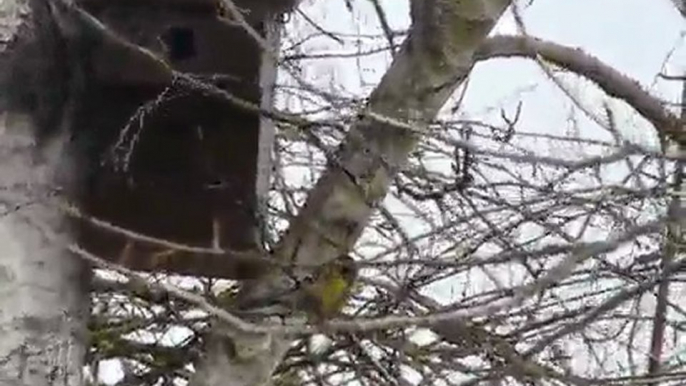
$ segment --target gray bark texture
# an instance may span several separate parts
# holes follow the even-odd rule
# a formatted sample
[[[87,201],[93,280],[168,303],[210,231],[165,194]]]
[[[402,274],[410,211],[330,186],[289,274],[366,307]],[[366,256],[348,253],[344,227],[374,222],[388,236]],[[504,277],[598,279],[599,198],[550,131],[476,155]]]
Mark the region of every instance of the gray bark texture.
[[[50,4],[44,1],[4,0],[0,5],[0,146],[0,385],[40,385],[81,386],[85,349],[85,324],[88,312],[85,264],[65,250],[69,233],[64,216],[50,202],[57,192],[69,190],[70,165],[64,132],[73,110],[71,103],[72,79],[65,70],[69,60],[69,53],[55,28]],[[53,134],[41,138],[40,133],[47,131]]]
[[[682,14],[682,16],[686,17],[686,1],[682,0],[671,0],[674,5],[678,11]]]
[[[56,158],[63,152],[60,143],[51,144],[38,154],[34,137],[31,133],[33,124],[30,117],[5,113],[0,128],[0,172],[5,190],[2,194],[2,216],[0,222],[0,337],[0,384],[16,382],[20,385],[80,385],[84,357],[85,327],[87,298],[84,286],[83,263],[65,251],[67,230],[62,216],[55,208],[44,202],[54,183]]]
[[[449,97],[467,76],[473,65],[475,52],[509,4],[509,0],[436,0],[412,2],[413,23],[410,35],[379,85],[370,97],[369,103],[360,114],[360,119],[351,129],[328,168],[310,193],[305,205],[278,244],[275,255],[284,262],[299,265],[323,264],[350,250],[363,230],[376,207],[385,197],[393,176],[406,161],[430,121],[434,119]],[[289,339],[281,336],[246,336],[228,328],[210,339],[210,346],[191,385],[255,386],[268,384],[272,372],[281,360],[289,345]],[[285,282],[278,272],[246,288],[256,296],[283,291],[278,285]]]

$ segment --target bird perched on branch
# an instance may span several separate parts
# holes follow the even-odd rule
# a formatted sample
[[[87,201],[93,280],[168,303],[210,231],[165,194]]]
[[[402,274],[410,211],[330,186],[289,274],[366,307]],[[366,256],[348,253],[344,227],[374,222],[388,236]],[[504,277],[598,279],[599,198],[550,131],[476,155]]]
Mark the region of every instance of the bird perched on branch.
[[[343,307],[347,302],[357,278],[358,270],[354,260],[349,255],[342,255],[320,268],[310,283],[306,283],[297,299],[296,309],[304,311],[312,318],[321,321],[328,319],[336,315]]]
[[[349,255],[342,255],[318,268],[311,277],[300,282],[294,282],[293,286],[280,294],[275,294],[258,299],[252,299],[248,302],[237,301],[234,304],[238,310],[236,314],[244,316],[291,316],[295,313],[300,312],[306,314],[311,322],[320,323],[335,316],[344,306],[347,302],[351,293],[358,274],[358,269],[354,260]]]

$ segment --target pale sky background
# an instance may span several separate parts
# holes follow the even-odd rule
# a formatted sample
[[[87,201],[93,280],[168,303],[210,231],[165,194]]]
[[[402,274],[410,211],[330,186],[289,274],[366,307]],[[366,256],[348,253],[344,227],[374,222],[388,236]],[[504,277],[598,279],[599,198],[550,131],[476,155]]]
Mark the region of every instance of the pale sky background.
[[[520,0],[518,4],[529,35],[583,50],[637,81],[652,94],[668,101],[677,102],[681,91],[681,82],[657,79],[659,72],[673,75],[686,71],[685,22],[669,0],[536,0],[532,2]],[[471,74],[466,95],[458,112],[458,117],[501,123],[500,108],[513,115],[518,103],[523,102],[517,130],[568,136],[573,129],[582,137],[609,140],[610,136],[582,113],[544,73],[537,63],[527,59],[499,59],[479,63]],[[363,98],[377,85],[392,59],[388,53],[347,59],[337,58],[304,61],[301,77],[332,93]],[[603,105],[607,103],[612,108],[618,129],[632,142],[650,146],[656,146],[656,136],[651,126],[624,103],[606,96],[593,84],[578,77],[564,75],[557,78],[587,110],[596,114],[604,121]],[[305,0],[301,9],[328,31],[335,33],[378,35],[382,32],[371,2],[367,0],[353,0],[354,12],[347,10],[343,0]],[[301,47],[302,51],[311,54],[352,53],[383,45],[384,41],[366,39],[348,40],[344,46],[326,36],[307,40]],[[400,32],[409,26],[408,2],[396,0],[381,0],[391,25]],[[581,149],[577,154],[543,144],[535,150],[541,155],[573,157],[590,156],[599,149]],[[317,31],[296,14],[289,25],[289,39],[296,40],[293,36],[305,37]],[[513,34],[517,32],[512,13],[508,10],[493,33]],[[302,175],[304,187],[312,184],[311,175],[304,166],[300,171],[289,170],[291,177]],[[291,99],[281,99],[280,107],[289,107],[297,111],[300,106]],[[423,230],[414,224],[405,225],[415,233]],[[445,160],[446,168],[450,160]]]
[[[528,31],[531,35],[573,47],[578,47],[637,80],[654,94],[673,101],[677,99],[681,88],[677,82],[656,81],[656,74],[663,70],[671,74],[686,70],[686,53],[683,34],[686,24],[669,0],[534,0],[530,7],[523,0],[519,3]],[[465,114],[483,116],[485,108],[502,106],[502,101],[512,99],[513,107],[520,98],[524,101],[525,126],[550,132],[549,124],[563,124],[568,105],[555,86],[546,81],[540,69],[529,60],[508,60],[495,60],[479,64],[471,77],[469,92],[461,111]],[[323,60],[311,61],[303,77],[321,85],[338,84],[348,92],[356,90],[358,96],[366,96],[386,70],[389,60],[388,55],[375,55],[358,60]],[[328,30],[338,32],[381,33],[369,0],[354,0],[355,16],[346,11],[343,0],[314,1],[305,0],[303,10]],[[407,27],[409,20],[406,1],[383,0],[392,27],[403,29]],[[350,52],[329,39],[319,39],[307,47],[314,52]],[[516,28],[509,11],[493,33],[516,33]],[[536,87],[522,98],[521,91]],[[294,20],[293,25],[303,26],[302,21]],[[585,97],[587,90],[582,88],[579,95]],[[673,50],[671,59],[664,63]],[[570,81],[570,87],[579,82]]]
[[[534,0],[532,6],[521,0],[520,7],[529,33],[534,36],[582,49],[638,81],[653,94],[673,102],[678,100],[681,84],[657,79],[656,75],[661,72],[673,75],[686,71],[685,22],[669,0]],[[514,59],[492,61],[478,65],[471,77],[467,96],[460,113],[464,117],[498,119],[500,106],[512,112],[520,99],[524,102],[520,127],[527,131],[563,134],[567,128],[566,123],[571,104],[532,61]],[[375,86],[387,67],[391,58],[384,54],[349,60],[335,59],[309,62],[302,75],[308,81],[327,88],[332,87],[346,94],[364,97]],[[380,30],[370,2],[366,0],[354,0],[355,12],[354,16],[345,8],[343,0],[305,0],[301,9],[331,32],[354,32],[379,34]],[[654,143],[654,137],[646,123],[639,117],[620,103],[611,103],[618,119],[628,137],[640,143]],[[591,111],[597,111],[602,97],[592,85],[564,76],[565,83]],[[406,28],[409,20],[406,0],[380,0],[388,14],[392,26],[401,29]],[[343,47],[329,39],[317,39],[307,44],[307,53],[351,51],[354,47]],[[122,376],[118,366],[104,366],[100,374],[105,382],[112,383]],[[497,33],[517,33],[510,12],[497,26]],[[578,117],[584,136],[604,135],[585,118]],[[291,21],[291,28],[312,31],[295,15]]]

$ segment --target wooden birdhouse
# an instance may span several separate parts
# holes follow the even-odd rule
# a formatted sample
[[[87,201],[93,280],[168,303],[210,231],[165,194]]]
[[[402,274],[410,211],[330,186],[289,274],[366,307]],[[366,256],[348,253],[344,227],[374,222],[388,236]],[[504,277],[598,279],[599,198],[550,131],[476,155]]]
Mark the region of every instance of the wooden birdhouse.
[[[226,13],[220,0],[81,0],[80,5],[113,32],[124,44],[103,43],[94,47],[90,56],[85,102],[74,132],[74,141],[80,150],[83,181],[78,195],[79,205],[88,215],[139,234],[197,247],[219,247],[232,250],[252,249],[260,240],[260,203],[267,193],[272,131],[272,124],[256,111],[239,107],[229,101],[218,89],[258,107],[271,105],[271,90],[275,77],[275,54],[278,48],[278,24],[275,17],[288,1],[244,1],[235,3],[244,11],[248,22],[265,40],[260,44]],[[192,254],[170,259],[174,252],[80,221],[77,228],[78,241],[90,252],[137,270],[155,270],[203,276],[222,276],[221,269],[204,263]],[[155,56],[186,77],[171,77],[146,56],[146,52]],[[214,85],[214,90],[203,88],[202,82]],[[266,55],[264,48],[275,50]],[[260,46],[265,42],[272,47]]]

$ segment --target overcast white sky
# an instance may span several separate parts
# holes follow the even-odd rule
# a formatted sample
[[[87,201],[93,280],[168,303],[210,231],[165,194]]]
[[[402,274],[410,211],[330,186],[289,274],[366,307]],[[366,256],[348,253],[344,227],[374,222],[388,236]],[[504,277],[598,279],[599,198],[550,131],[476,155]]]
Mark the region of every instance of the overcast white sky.
[[[673,75],[686,71],[685,22],[669,0],[536,0],[532,2],[520,0],[518,4],[529,34],[561,44],[581,49],[636,80],[653,94],[672,102],[678,101],[681,88],[680,82],[660,80],[656,76],[661,72]],[[502,59],[479,63],[471,75],[466,96],[458,113],[461,117],[501,123],[500,108],[512,115],[521,101],[523,110],[516,130],[562,135],[569,134],[572,129],[583,138],[610,139],[608,134],[577,109],[573,104],[533,61],[522,59]],[[391,61],[390,55],[385,53],[349,59],[335,58],[306,61],[302,74],[304,78],[330,92],[364,98],[375,87]],[[618,129],[634,142],[652,145],[657,144],[654,132],[645,120],[621,102],[606,97],[591,83],[573,76],[558,76],[565,86],[587,110],[604,119],[603,107],[606,102],[613,110]],[[352,0],[355,9],[352,14],[346,8],[343,0],[305,0],[301,9],[328,31],[339,33],[382,34],[371,2],[367,0]],[[320,37],[298,47],[308,54],[336,53],[350,53],[384,45],[384,41],[365,39],[351,40],[344,46],[330,38]],[[409,23],[408,2],[396,0],[381,0],[391,25],[398,30],[405,30]],[[298,16],[294,16],[290,26],[291,35],[303,37],[316,31]],[[508,11],[493,33],[517,34],[512,14]],[[543,155],[579,157],[585,154],[560,153],[559,149],[542,147],[535,150]],[[587,157],[592,149],[583,149]],[[303,179],[311,175],[303,172]]]
[[[671,74],[686,70],[686,50],[684,46],[684,21],[669,0],[534,0],[530,6],[523,0],[519,4],[530,34],[539,37],[582,49],[637,80],[656,95],[675,101],[680,93],[680,86],[674,82],[656,81],[656,74],[663,70]],[[524,102],[524,124],[528,129],[551,131],[550,125],[563,123],[569,104],[533,63],[523,60],[498,60],[480,64],[473,73],[468,93],[462,110],[463,114],[484,116],[484,108],[502,106],[504,100],[509,100],[514,106],[521,98]],[[359,60],[321,60],[311,62],[304,77],[323,85],[339,84],[342,88],[359,96],[365,96],[378,82],[391,59],[386,55],[378,55]],[[306,0],[303,9],[328,30],[340,32],[380,33],[378,23],[369,1],[354,0],[355,16],[346,11],[343,0],[329,1]],[[406,1],[382,0],[392,26],[405,29],[409,21]],[[327,39],[319,39],[312,42],[307,48],[317,52],[336,52],[345,51],[339,44]],[[510,12],[496,28],[496,33],[517,33]],[[570,79],[569,87],[579,87],[580,96],[595,98],[595,94],[579,82]],[[303,29],[304,23],[296,19],[291,27]],[[522,98],[521,90],[529,90]],[[670,61],[664,63],[672,51]]]
[[[672,101],[677,101],[682,86],[676,82],[656,81],[656,75],[662,71],[673,75],[686,70],[686,50],[684,46],[684,35],[686,24],[669,0],[537,0],[523,12],[529,34],[562,44],[580,48],[638,81],[654,94]],[[490,68],[480,68],[474,75],[475,86],[470,89],[470,108],[491,99],[499,93],[505,94],[527,83],[541,79],[541,71],[530,64],[521,66],[507,65],[506,75],[501,70],[505,64],[495,64]],[[528,105],[538,113],[543,112],[546,118],[557,110],[548,110],[544,104],[541,109],[534,108],[546,99],[546,93]],[[516,29],[510,17],[501,23],[499,31],[514,33]],[[546,125],[548,120],[539,118],[530,120],[534,126]],[[552,98],[558,102],[569,103],[562,98]],[[582,89],[579,96],[587,96]],[[487,80],[489,88],[482,83]],[[546,85],[551,82],[538,82]]]

